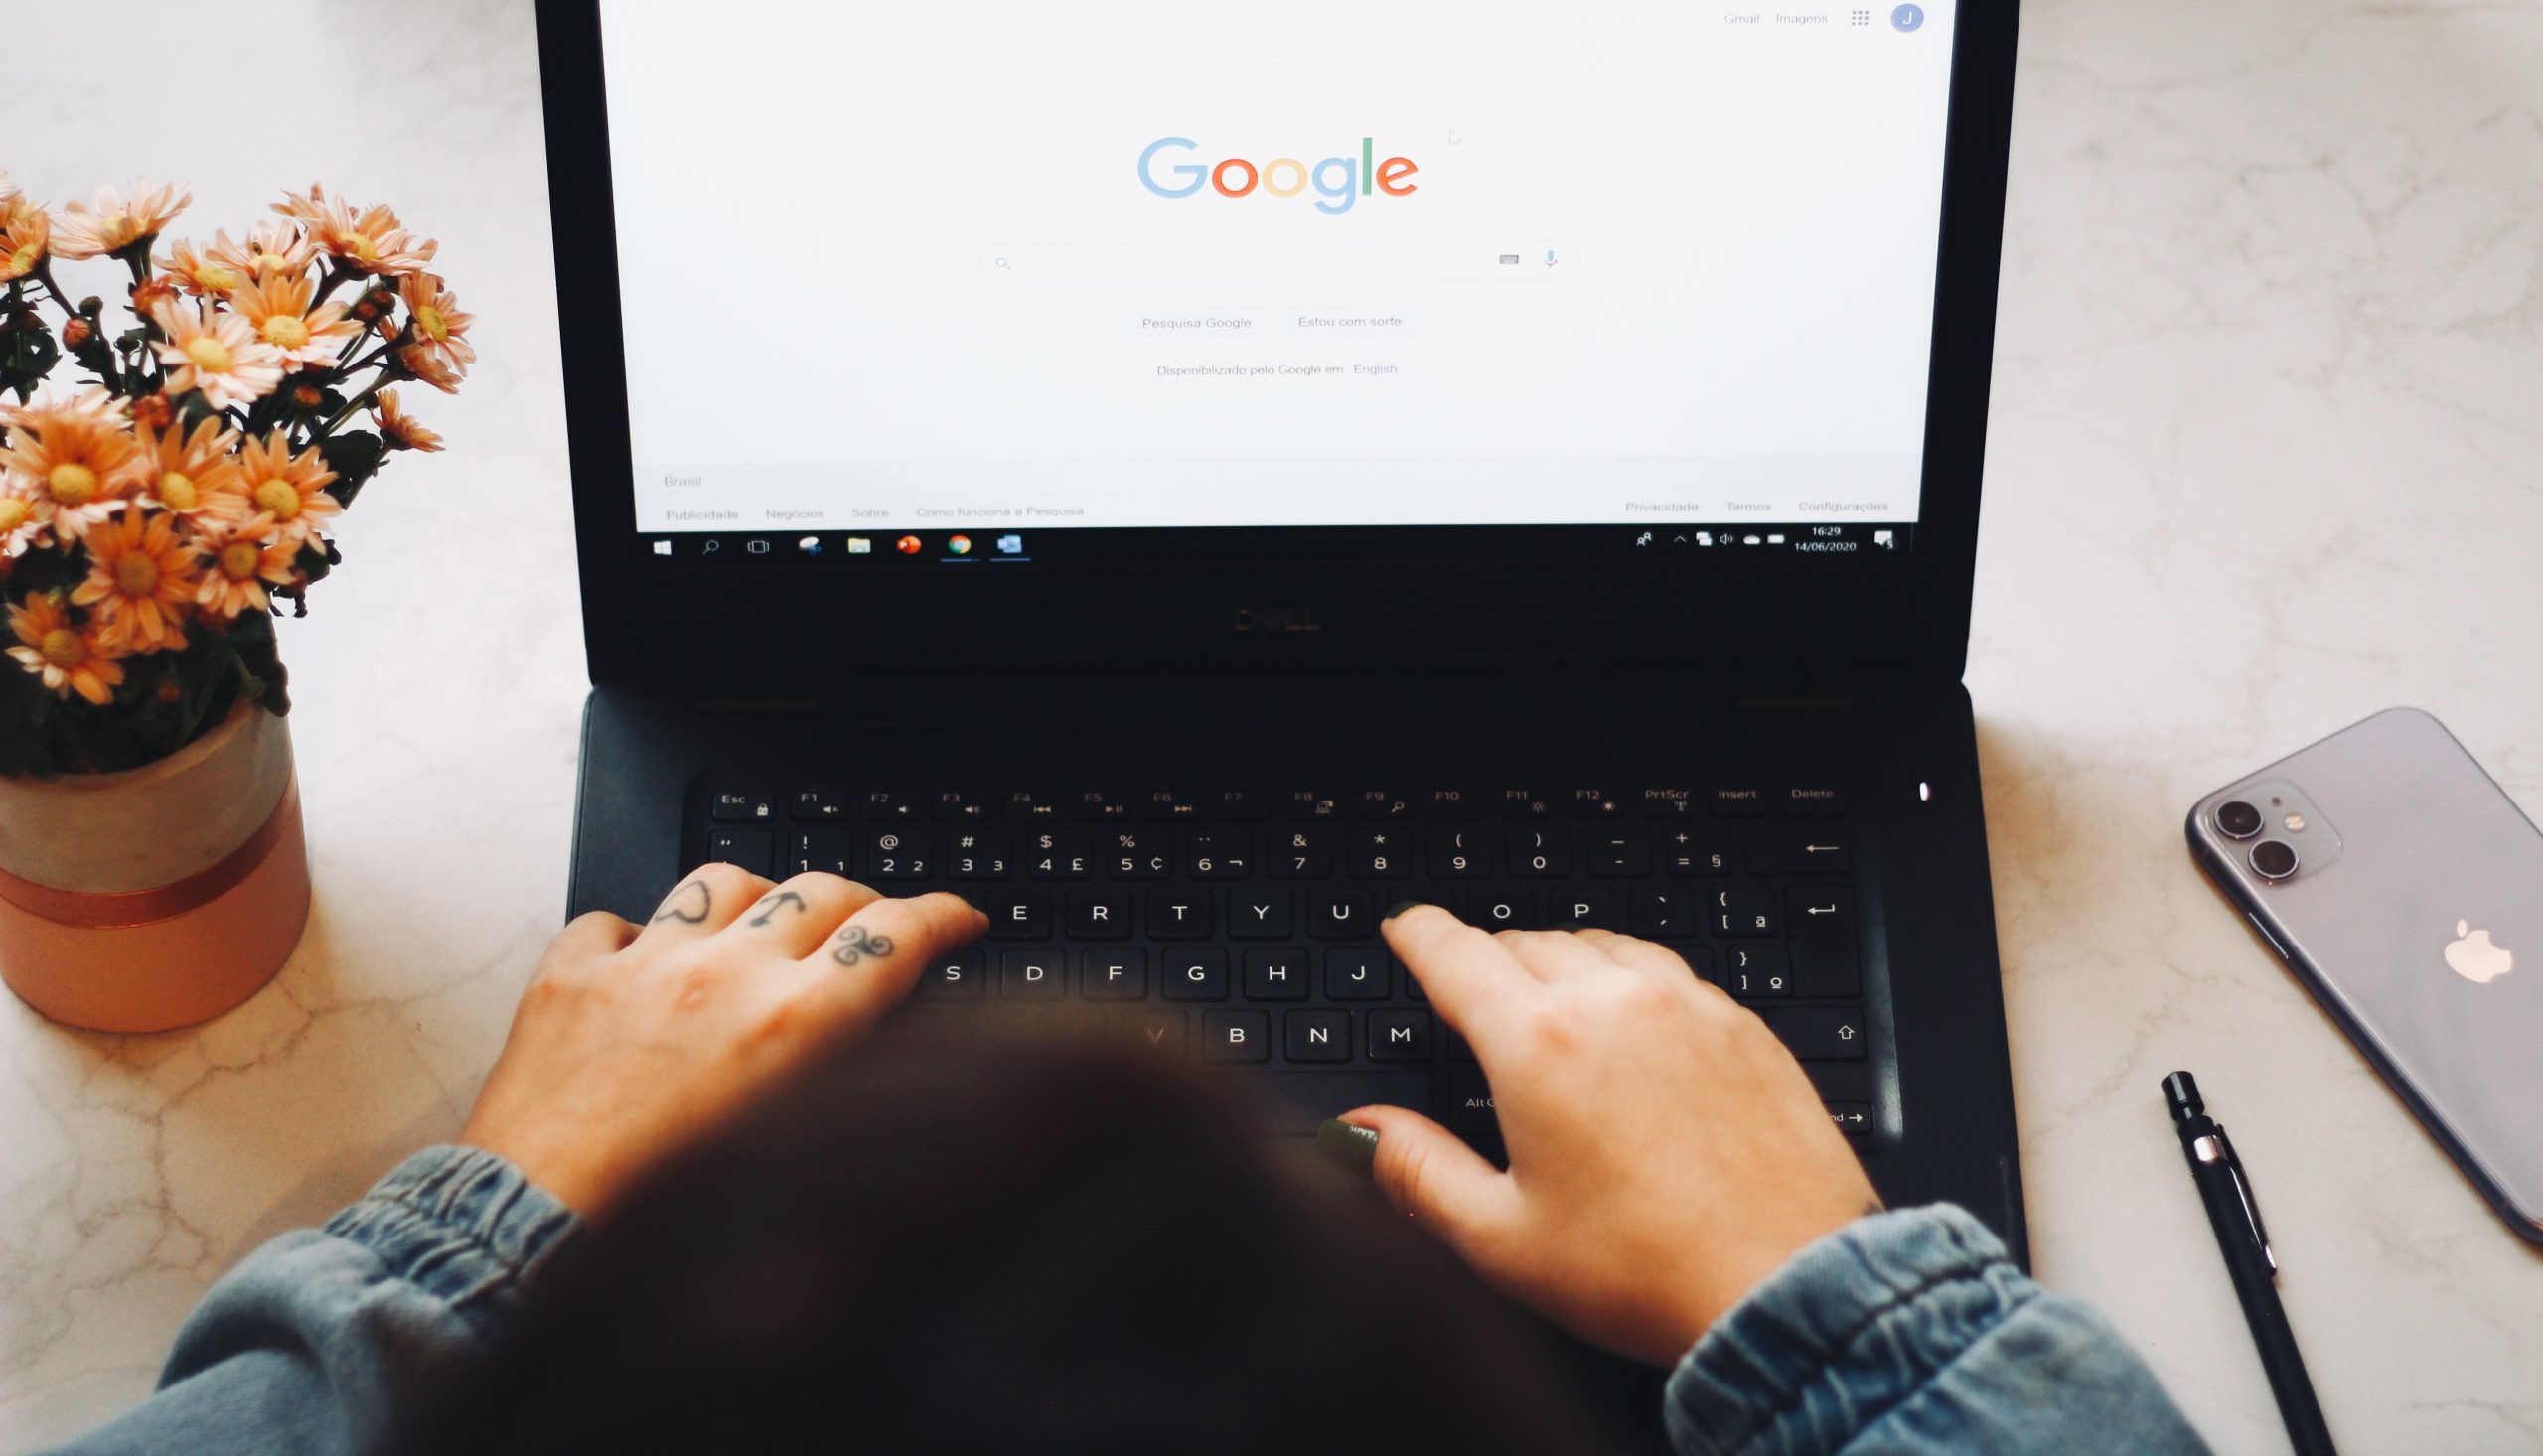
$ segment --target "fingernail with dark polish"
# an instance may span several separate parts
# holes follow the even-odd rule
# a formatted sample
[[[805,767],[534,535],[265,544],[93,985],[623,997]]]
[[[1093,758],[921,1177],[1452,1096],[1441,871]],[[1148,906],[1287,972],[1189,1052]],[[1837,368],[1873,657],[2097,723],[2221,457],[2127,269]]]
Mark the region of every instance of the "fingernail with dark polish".
[[[1397,903],[1390,908],[1383,919],[1392,920],[1414,909],[1419,908],[1426,903],[1417,900],[1404,900]]]
[[[1379,1138],[1378,1131],[1329,1118],[1320,1125],[1314,1139],[1319,1152],[1346,1170],[1362,1176],[1371,1176]]]
[[[1556,925],[1552,928],[1558,932],[1576,933],[1586,928],[1578,921],[1568,921]]]

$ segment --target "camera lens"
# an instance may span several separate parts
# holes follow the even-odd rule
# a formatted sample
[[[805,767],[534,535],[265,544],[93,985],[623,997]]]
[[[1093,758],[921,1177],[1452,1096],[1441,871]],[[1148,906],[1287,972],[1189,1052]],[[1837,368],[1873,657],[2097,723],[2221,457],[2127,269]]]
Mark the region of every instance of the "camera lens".
[[[2224,833],[2233,839],[2246,839],[2258,833],[2263,821],[2260,811],[2251,803],[2239,801],[2230,801],[2218,806],[2214,815],[2216,825]]]
[[[2284,880],[2295,873],[2299,863],[2297,851],[2284,841],[2268,840],[2255,845],[2250,852],[2249,861],[2255,872],[2272,881]]]

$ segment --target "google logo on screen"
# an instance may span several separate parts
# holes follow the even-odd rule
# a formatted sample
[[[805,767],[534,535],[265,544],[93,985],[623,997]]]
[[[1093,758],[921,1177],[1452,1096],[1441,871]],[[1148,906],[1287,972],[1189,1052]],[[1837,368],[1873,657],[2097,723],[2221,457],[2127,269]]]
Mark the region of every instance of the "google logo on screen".
[[[1363,137],[1358,157],[1329,156],[1311,165],[1286,156],[1260,163],[1233,156],[1208,165],[1192,160],[1159,162],[1160,152],[1198,152],[1198,144],[1188,138],[1168,136],[1152,142],[1138,155],[1137,172],[1141,185],[1160,198],[1183,198],[1197,194],[1206,185],[1223,197],[1243,198],[1259,190],[1273,197],[1296,197],[1312,188],[1321,200],[1312,203],[1317,210],[1333,215],[1349,212],[1360,196],[1407,197],[1420,187],[1410,179],[1420,170],[1411,159],[1397,155],[1377,162],[1372,138]],[[1159,166],[1179,182],[1160,181]]]

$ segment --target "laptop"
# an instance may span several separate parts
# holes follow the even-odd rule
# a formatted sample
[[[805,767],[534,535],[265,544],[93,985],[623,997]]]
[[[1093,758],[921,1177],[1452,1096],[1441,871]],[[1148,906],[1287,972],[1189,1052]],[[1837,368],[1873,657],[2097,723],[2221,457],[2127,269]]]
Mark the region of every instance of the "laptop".
[[[1420,899],[1488,927],[1605,926],[1667,944],[1786,1040],[1892,1205],[1951,1199],[2025,1249],[1966,655],[2015,48],[2013,3],[1500,6],[1295,2],[1274,25],[1191,7],[612,0],[538,7],[588,671],[569,908],[643,917],[691,863],[847,874],[891,893],[956,890],[990,913],[988,938],[930,969],[918,1009],[952,1019],[1022,1001],[1071,1012],[1244,1080],[1293,1129],[1371,1100],[1421,1107],[1497,1153],[1489,1084],[1376,934],[1389,906]]]

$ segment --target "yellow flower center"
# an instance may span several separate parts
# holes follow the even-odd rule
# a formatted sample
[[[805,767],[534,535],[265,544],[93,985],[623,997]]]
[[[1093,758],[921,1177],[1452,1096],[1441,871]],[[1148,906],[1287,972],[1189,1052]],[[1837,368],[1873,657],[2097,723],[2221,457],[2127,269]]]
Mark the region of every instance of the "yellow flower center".
[[[428,304],[416,308],[415,321],[420,332],[436,342],[446,341],[448,334],[446,319],[438,310]]]
[[[196,281],[206,289],[218,292],[226,292],[235,288],[241,280],[237,274],[227,266],[216,263],[206,263],[196,271]]]
[[[183,351],[187,358],[199,368],[207,372],[218,374],[230,372],[234,364],[231,353],[218,339],[204,334],[186,344]]]
[[[379,256],[377,241],[367,233],[357,232],[352,235],[350,242],[350,256],[361,262],[375,262]]]
[[[41,249],[34,244],[27,244],[19,247],[10,255],[9,271],[13,276],[32,271],[41,254]]]
[[[244,581],[255,576],[261,563],[261,550],[253,542],[237,541],[223,547],[216,558],[219,569],[231,580]]]
[[[53,467],[47,477],[47,488],[53,500],[59,505],[73,507],[85,505],[94,498],[99,485],[97,475],[86,465],[75,462],[64,462]]]
[[[269,343],[283,350],[294,350],[306,345],[310,338],[310,332],[303,318],[289,314],[275,314],[266,319],[260,329],[263,338]]]
[[[0,498],[0,535],[14,530],[23,523],[31,511],[31,508],[25,500],[14,498]]]
[[[255,489],[252,499],[259,508],[280,520],[291,519],[301,512],[302,499],[298,491],[286,481],[277,479],[264,482]]]
[[[77,632],[65,628],[56,628],[46,633],[39,644],[40,656],[49,664],[66,670],[75,668],[85,662],[89,655],[86,644]]]
[[[141,598],[154,595],[160,585],[161,573],[156,562],[139,550],[128,550],[118,557],[112,569],[112,576],[117,592],[124,597]]]
[[[158,496],[162,503],[173,510],[184,510],[193,509],[199,504],[200,496],[195,482],[181,471],[169,470],[163,474],[158,483]]]
[[[117,250],[129,244],[142,235],[138,219],[128,215],[118,215],[102,221],[97,229],[99,238],[108,251]]]
[[[273,272],[288,271],[291,266],[290,261],[285,255],[269,252],[259,252],[249,259],[250,266],[260,272]]]

